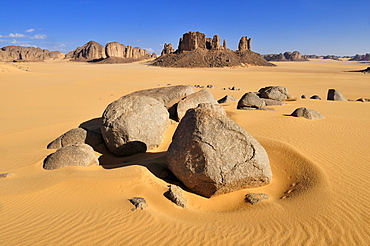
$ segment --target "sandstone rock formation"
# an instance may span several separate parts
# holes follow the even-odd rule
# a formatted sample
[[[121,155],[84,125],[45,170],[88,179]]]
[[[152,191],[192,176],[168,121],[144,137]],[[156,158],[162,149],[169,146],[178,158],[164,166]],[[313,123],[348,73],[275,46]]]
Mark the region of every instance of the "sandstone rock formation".
[[[324,119],[325,117],[321,114],[318,112],[311,109],[306,108],[304,107],[300,107],[302,108],[298,108],[290,115],[292,116],[299,117],[303,117],[307,119],[312,120]]]
[[[370,61],[370,53],[366,53],[365,55],[361,55],[357,54],[352,58],[348,61]]]
[[[174,53],[174,50],[171,43],[168,44],[166,43],[165,42],[164,47],[161,53],[161,56]]]
[[[218,100],[218,102],[219,104],[233,102],[237,102],[238,100],[235,96],[231,95],[226,95],[226,96]]]
[[[68,53],[66,57],[68,59],[83,61],[92,61],[102,63],[123,63],[137,61],[151,58],[153,56],[144,49],[138,47],[126,46],[117,42],[113,42],[107,43],[105,47],[101,45],[94,41],[90,41],[84,45]]]
[[[327,100],[342,101],[347,101],[347,99],[338,91],[334,89],[329,89],[328,92],[327,96]]]
[[[93,165],[99,165],[99,161],[92,148],[92,147],[86,144],[72,144],[66,146],[59,149],[54,153],[48,156],[44,161],[43,168],[48,170],[57,169],[68,166],[80,166],[87,167]]]
[[[89,145],[94,148],[100,144],[104,143],[104,141],[101,134],[98,133],[93,131],[88,131],[82,128],[75,128],[68,131],[50,143],[48,144],[47,148],[50,149],[58,149],[66,146],[72,144],[80,144],[85,143]]]
[[[261,108],[265,108],[266,104],[263,100],[259,98],[256,94],[252,92],[248,92],[247,94],[246,92],[238,102],[237,108],[240,109],[242,109],[246,107],[251,108],[255,108],[259,109]]]
[[[89,42],[82,46],[77,48],[66,55],[66,59],[80,60],[83,61],[90,61],[104,59],[106,56],[104,47],[98,43],[94,41],[89,41]]]
[[[206,38],[206,34],[199,32],[190,32],[183,34],[183,38],[180,38],[178,49],[174,52],[168,53],[165,49],[161,52],[167,54],[156,59],[152,65],[168,67],[227,67],[238,66],[248,64],[260,66],[275,66],[268,62],[257,53],[250,51],[251,39],[247,39],[246,37],[242,37],[239,51],[232,51],[226,48],[226,40],[223,41],[223,45],[220,44],[221,39],[218,35],[214,35],[213,38]]]
[[[203,89],[195,93],[189,95],[184,98],[180,101],[178,102],[177,107],[177,114],[178,120],[181,120],[184,115],[185,115],[187,110],[192,108],[196,108],[200,103],[205,103],[218,104],[211,93],[207,90]]]
[[[167,159],[170,170],[182,181],[185,186],[200,195],[207,197],[226,193],[241,189],[262,186],[271,182],[272,175],[267,154],[263,147],[247,132],[224,114],[220,114],[212,108],[202,107],[187,110],[186,114],[182,119],[173,137],[172,142],[167,152]]]
[[[251,50],[251,43],[252,39],[247,37],[248,36],[242,36],[239,42],[238,49],[240,51],[244,51]]]
[[[128,96],[122,97],[108,105],[104,112],[102,117],[103,119],[101,130],[105,143],[111,152],[119,156],[126,156],[140,153],[144,153],[148,150],[158,147],[162,142],[165,133],[170,123],[169,118],[169,114],[164,105],[164,104],[151,97],[130,95]]]
[[[275,100],[282,101],[289,98],[290,97],[288,91],[286,87],[280,86],[269,86],[267,87],[261,88],[259,91],[259,96],[262,98],[271,99]]]
[[[7,47],[2,47],[0,50],[0,61],[6,62],[13,61],[38,61],[51,60],[64,59],[65,56],[66,55],[58,51],[54,51],[50,52],[49,50],[38,48],[33,47],[13,46],[5,46]]]
[[[307,56],[305,56],[301,55],[301,53],[297,51],[293,51],[295,52],[285,52],[283,55],[282,53],[278,54],[273,54],[263,55],[264,58],[268,61],[308,61],[308,60]]]

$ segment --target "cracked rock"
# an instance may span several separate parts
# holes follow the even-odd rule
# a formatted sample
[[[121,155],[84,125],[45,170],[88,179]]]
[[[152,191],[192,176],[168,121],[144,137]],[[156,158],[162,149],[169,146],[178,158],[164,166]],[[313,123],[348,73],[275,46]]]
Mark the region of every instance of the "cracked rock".
[[[170,169],[185,186],[197,194],[207,197],[218,195],[242,189],[262,186],[271,182],[272,175],[268,157],[264,148],[250,134],[224,114],[214,108],[201,105],[198,108],[189,109],[179,124],[167,153],[167,160]]]

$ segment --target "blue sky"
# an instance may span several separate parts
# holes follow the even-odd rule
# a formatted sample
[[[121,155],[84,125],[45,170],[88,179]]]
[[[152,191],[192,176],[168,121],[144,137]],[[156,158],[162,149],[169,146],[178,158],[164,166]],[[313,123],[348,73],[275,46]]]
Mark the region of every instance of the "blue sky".
[[[35,46],[52,50],[58,50],[65,53],[93,39],[103,45],[111,41],[117,41],[126,45],[136,46],[147,49],[151,52],[160,53],[164,43],[171,43],[177,48],[179,38],[188,31],[201,31],[211,38],[215,33],[227,41],[227,46],[233,50],[237,49],[238,42],[241,36],[247,36],[252,38],[252,50],[264,54],[277,53],[297,50],[304,54],[312,54],[323,55],[331,54],[340,55],[349,55],[370,53],[370,0],[317,0],[297,1],[250,0],[238,1],[234,0],[192,1],[178,1],[160,0],[156,1],[140,0],[125,1],[113,0],[51,0],[47,1],[33,0],[8,0],[1,3],[2,13],[0,17],[0,47],[11,45]]]

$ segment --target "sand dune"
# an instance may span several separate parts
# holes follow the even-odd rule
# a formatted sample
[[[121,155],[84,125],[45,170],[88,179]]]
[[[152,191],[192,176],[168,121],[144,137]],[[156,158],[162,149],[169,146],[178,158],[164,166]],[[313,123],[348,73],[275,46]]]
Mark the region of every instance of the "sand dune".
[[[361,73],[343,72],[363,69],[364,65],[358,62],[314,60],[309,62],[280,62],[277,67],[261,67],[213,69],[184,69],[151,67],[141,63],[103,65],[69,62],[13,63],[0,63],[0,111],[1,115],[0,146],[0,173],[13,173],[10,177],[0,178],[0,245],[298,245],[367,245],[370,240],[369,230],[370,220],[368,189],[370,182],[369,154],[370,138],[370,103],[325,101],[328,88],[338,89],[347,99],[370,98],[370,77]],[[283,106],[274,106],[274,111],[245,111],[236,109],[236,103],[228,103],[223,105],[228,115],[257,139],[265,148],[269,156],[273,173],[273,182],[265,187],[239,191],[207,199],[186,191],[189,202],[187,210],[178,207],[164,196],[168,184],[176,182],[175,178],[164,180],[160,177],[165,165],[165,154],[177,125],[172,123],[161,146],[144,154],[127,157],[115,157],[102,147],[99,151],[101,166],[89,167],[70,167],[49,171],[42,168],[43,159],[55,150],[46,149],[47,144],[66,131],[92,119],[99,118],[107,105],[121,96],[140,89],[150,88],[168,84],[215,85],[217,89],[209,89],[217,100],[228,94],[239,98],[246,92],[270,85],[286,86],[290,93],[298,97],[303,93],[309,97],[317,93],[323,100],[296,99]],[[287,116],[299,107],[307,107],[323,113],[326,119],[314,121]],[[257,205],[251,205],[243,201],[247,192],[265,192],[271,198]],[[144,197],[148,204],[148,209],[132,211],[133,206],[127,199],[136,196]],[[240,87],[240,91],[221,90],[232,86]]]

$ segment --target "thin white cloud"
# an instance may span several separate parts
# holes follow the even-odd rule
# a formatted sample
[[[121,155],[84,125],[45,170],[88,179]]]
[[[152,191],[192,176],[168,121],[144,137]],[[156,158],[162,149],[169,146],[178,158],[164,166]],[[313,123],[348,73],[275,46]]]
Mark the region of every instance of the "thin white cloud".
[[[7,36],[4,37],[11,38],[22,38],[26,37],[26,35],[17,33],[13,34],[14,33],[11,33]]]
[[[37,34],[32,37],[29,38],[33,39],[47,39],[47,35],[43,34]]]
[[[30,29],[29,29],[24,32],[29,33],[30,33],[35,31],[36,30],[32,28]]]

